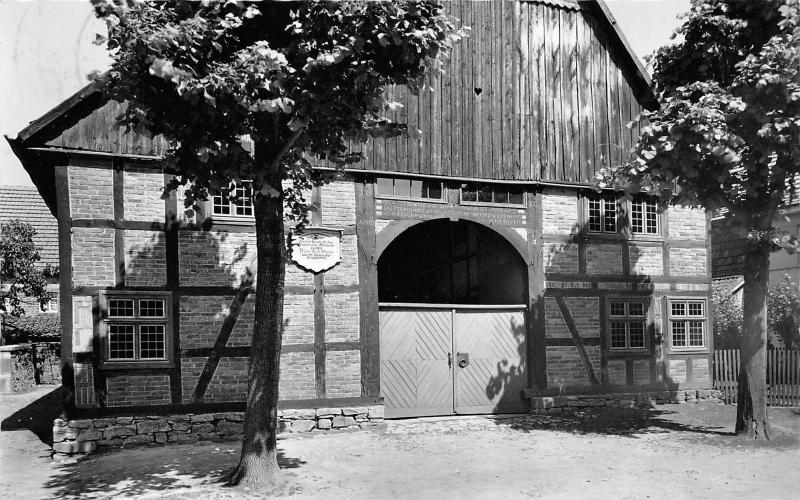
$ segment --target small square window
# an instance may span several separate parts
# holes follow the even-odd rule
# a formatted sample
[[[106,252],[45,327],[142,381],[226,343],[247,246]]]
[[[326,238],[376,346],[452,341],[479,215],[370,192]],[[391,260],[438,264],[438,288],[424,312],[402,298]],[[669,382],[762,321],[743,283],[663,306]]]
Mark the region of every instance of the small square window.
[[[616,197],[611,195],[600,195],[596,194],[588,197],[587,203],[588,205],[588,217],[587,224],[589,232],[609,232],[613,233],[617,232],[617,204]]]
[[[671,314],[674,316],[686,316],[686,302],[673,302],[671,305]]]
[[[611,316],[625,316],[625,302],[611,302],[610,306]]]
[[[610,350],[639,350],[647,348],[645,317],[646,313],[645,302],[641,300],[613,300],[608,303],[609,314],[613,319],[609,322],[610,344]]]
[[[165,330],[163,325],[140,325],[140,359],[165,359]]]
[[[228,195],[216,194],[211,197],[212,207],[212,215],[238,217],[252,217],[253,211],[252,199],[250,193],[250,183],[246,182],[241,186],[236,186],[231,189]]]
[[[698,300],[672,300],[670,303],[670,321],[671,343],[673,349],[696,349],[705,347],[706,322],[704,301]]]
[[[644,304],[640,302],[632,302],[628,303],[628,310],[629,308],[628,314],[631,316],[645,316],[644,308]]]
[[[136,367],[142,362],[155,363],[155,366],[162,366],[170,361],[170,324],[168,316],[171,301],[169,293],[152,293],[142,297],[130,292],[109,292],[100,294],[100,310],[106,314],[101,323],[101,338],[104,343],[104,361],[120,367]]]
[[[143,299],[139,301],[139,313],[141,317],[165,317],[164,300],[158,299]]]
[[[115,359],[119,360],[124,359],[135,359],[135,326],[130,324],[111,324],[109,327],[109,359]]]

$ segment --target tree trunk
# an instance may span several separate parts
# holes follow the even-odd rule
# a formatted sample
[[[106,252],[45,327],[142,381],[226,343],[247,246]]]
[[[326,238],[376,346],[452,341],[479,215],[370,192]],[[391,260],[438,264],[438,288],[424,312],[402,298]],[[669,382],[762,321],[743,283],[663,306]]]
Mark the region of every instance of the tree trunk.
[[[276,436],[278,420],[277,413],[280,351],[281,353],[285,265],[285,245],[282,197],[254,196],[254,208],[256,229],[257,269],[255,316],[249,372],[249,384],[244,422],[244,434],[240,462],[229,478],[229,483],[246,487],[259,488],[274,486],[277,482],[280,473],[277,458]]]
[[[735,432],[750,439],[770,439],[770,428],[767,421],[766,349],[767,343],[767,302],[770,248],[767,244],[760,242],[757,246],[748,245],[745,256],[744,267],[743,312],[743,324],[741,348],[741,361],[738,384],[738,399],[737,416]]]

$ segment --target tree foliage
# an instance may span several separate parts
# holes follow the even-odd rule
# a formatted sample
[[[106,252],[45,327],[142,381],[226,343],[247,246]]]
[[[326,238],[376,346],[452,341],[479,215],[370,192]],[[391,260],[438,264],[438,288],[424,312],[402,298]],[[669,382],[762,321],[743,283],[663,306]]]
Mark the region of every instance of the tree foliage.
[[[793,283],[790,278],[787,276],[770,289],[768,297],[768,326],[771,334],[781,339],[785,348],[792,349],[800,346],[800,299],[797,284]]]
[[[129,103],[120,121],[139,134],[162,134],[171,145],[163,161],[166,171],[176,174],[167,191],[185,185],[187,206],[213,192],[233,196],[233,187],[246,181],[253,199],[257,254],[255,313],[241,461],[230,477],[230,482],[260,487],[274,484],[278,474],[276,435],[279,368],[283,321],[283,298],[286,252],[283,217],[287,214],[304,224],[308,207],[305,193],[319,180],[313,170],[314,161],[340,167],[359,160],[362,155],[349,149],[350,142],[409,133],[405,124],[393,122],[383,115],[401,105],[386,99],[387,86],[402,85],[418,93],[463,32],[435,1],[372,2],[238,2],[204,1],[138,2],[131,0],[94,0],[96,14],[108,22],[107,44],[113,59],[111,70],[101,79],[108,97]]]
[[[793,192],[800,165],[800,0],[692,0],[691,9],[676,32],[676,43],[658,50],[654,60],[654,77],[660,108],[645,114],[650,123],[645,127],[628,163],[612,172],[600,172],[597,185],[622,190],[629,194],[643,192],[657,196],[664,204],[673,203],[726,212],[730,232],[746,239],[743,304],[742,347],[736,432],[752,438],[769,437],[770,431],[766,416],[766,379],[767,313],[766,306],[770,252],[783,248],[792,253],[798,249],[798,236],[780,231],[772,224],[779,206]]]
[[[5,313],[15,316],[25,314],[23,297],[34,297],[43,304],[47,304],[51,298],[47,288],[47,278],[53,275],[58,271],[48,265],[40,268],[37,264],[41,259],[33,238],[36,232],[31,225],[17,220],[12,220],[0,226],[0,276],[3,286],[0,290],[0,307]]]

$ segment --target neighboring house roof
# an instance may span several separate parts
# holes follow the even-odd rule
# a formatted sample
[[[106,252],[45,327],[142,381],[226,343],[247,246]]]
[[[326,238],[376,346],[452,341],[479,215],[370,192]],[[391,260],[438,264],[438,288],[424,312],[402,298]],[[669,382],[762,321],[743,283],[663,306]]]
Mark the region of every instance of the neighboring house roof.
[[[29,224],[35,229],[36,233],[33,238],[35,245],[38,247],[41,259],[40,264],[45,265],[57,266],[59,262],[58,241],[58,226],[55,218],[50,211],[36,188],[32,186],[0,186],[0,221],[5,222],[16,219]]]
[[[39,314],[24,315],[19,317],[7,315],[2,315],[2,331],[3,337],[14,341],[25,342],[38,340],[49,341],[60,341],[61,326],[60,315],[56,314],[45,313]]]
[[[715,293],[723,297],[729,297],[737,293],[742,287],[744,283],[744,278],[740,274],[735,276],[729,276],[718,278],[714,278],[712,282],[712,288]]]

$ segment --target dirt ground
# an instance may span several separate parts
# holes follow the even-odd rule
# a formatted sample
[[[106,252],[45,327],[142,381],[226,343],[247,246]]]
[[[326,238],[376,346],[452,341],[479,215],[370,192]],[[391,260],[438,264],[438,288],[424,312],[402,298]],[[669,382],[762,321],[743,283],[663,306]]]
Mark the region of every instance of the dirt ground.
[[[800,499],[800,409],[770,409],[775,438],[770,442],[745,443],[732,435],[736,407],[704,402],[640,409],[589,411],[559,418],[520,416],[437,418],[391,421],[384,432],[355,432],[284,437],[279,441],[281,465],[287,482],[280,496],[323,499],[422,498],[727,498]],[[109,498],[227,499],[262,495],[222,486],[219,478],[238,461],[239,443],[212,443],[142,448],[98,454],[76,464],[54,464],[46,458],[46,448],[37,435],[21,425],[10,425],[20,413],[8,417],[7,398],[2,399],[4,431],[0,433],[0,498]]]

